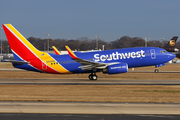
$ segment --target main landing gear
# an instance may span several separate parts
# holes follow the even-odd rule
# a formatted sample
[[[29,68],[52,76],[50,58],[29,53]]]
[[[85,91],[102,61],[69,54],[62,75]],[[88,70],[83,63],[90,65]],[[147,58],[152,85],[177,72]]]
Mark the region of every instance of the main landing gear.
[[[96,73],[92,73],[89,75],[89,79],[92,80],[97,80],[98,77],[97,77]]]

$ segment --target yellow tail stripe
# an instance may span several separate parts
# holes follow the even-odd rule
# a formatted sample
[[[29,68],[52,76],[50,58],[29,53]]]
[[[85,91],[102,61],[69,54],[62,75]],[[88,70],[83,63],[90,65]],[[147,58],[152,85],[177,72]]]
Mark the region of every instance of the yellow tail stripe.
[[[50,62],[47,61],[56,61],[55,59],[51,57],[48,53],[44,52],[42,52],[38,50],[27,40],[26,39],[26,38],[19,33],[11,24],[6,24],[15,35],[21,40],[23,44],[27,46],[27,48],[28,48],[40,59],[51,68],[61,73],[72,73],[70,72],[62,66],[59,64],[53,65],[52,66]]]
[[[55,46],[52,46],[54,50],[54,51],[58,53],[58,55],[62,55],[60,53]]]
[[[79,59],[78,58],[72,51],[68,46],[65,46],[70,56],[75,59]]]

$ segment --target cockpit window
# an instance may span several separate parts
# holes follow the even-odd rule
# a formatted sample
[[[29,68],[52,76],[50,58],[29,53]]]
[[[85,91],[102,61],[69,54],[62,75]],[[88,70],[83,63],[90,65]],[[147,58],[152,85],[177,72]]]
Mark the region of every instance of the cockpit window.
[[[164,50],[159,51],[162,53],[166,53],[168,51]]]

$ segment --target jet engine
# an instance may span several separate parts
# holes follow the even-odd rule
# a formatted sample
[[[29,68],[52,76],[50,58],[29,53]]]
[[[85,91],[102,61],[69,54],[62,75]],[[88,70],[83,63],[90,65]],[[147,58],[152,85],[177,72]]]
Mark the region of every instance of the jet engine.
[[[103,69],[103,73],[113,74],[124,73],[128,71],[128,67],[127,63],[119,63],[121,64],[116,64],[108,66],[107,68]]]

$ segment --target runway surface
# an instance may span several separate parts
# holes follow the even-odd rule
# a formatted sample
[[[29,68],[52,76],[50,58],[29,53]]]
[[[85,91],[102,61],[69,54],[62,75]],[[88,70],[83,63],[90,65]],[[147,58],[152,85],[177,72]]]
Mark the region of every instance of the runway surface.
[[[9,101],[5,102],[0,102],[0,118],[5,119],[15,119],[19,120],[29,118],[37,120],[46,119],[67,119],[65,120],[71,119],[76,120],[87,119],[97,119],[101,120],[122,119],[135,120],[133,119],[146,120],[172,120],[172,119],[176,120],[180,120],[180,104],[157,104],[149,103],[151,104],[145,103],[101,103],[67,102],[12,102]],[[0,79],[0,84],[21,84],[54,85],[180,85],[180,80],[117,80],[99,79],[96,81],[91,81],[87,79]],[[10,70],[14,71],[16,69],[6,69],[5,72]],[[152,71],[145,71],[148,72],[154,72]]]
[[[180,113],[180,104],[151,104],[143,103],[145,104],[139,103],[96,103],[72,102],[0,102],[0,113],[52,113],[71,114],[148,114],[171,115],[179,115]]]
[[[0,118],[3,120],[178,120],[180,119],[180,115],[139,115],[115,114],[24,114],[4,113],[0,113]]]
[[[104,79],[100,79],[96,81],[91,81],[87,79],[0,79],[0,84],[31,84],[48,85],[180,85],[180,80],[112,80]]]

